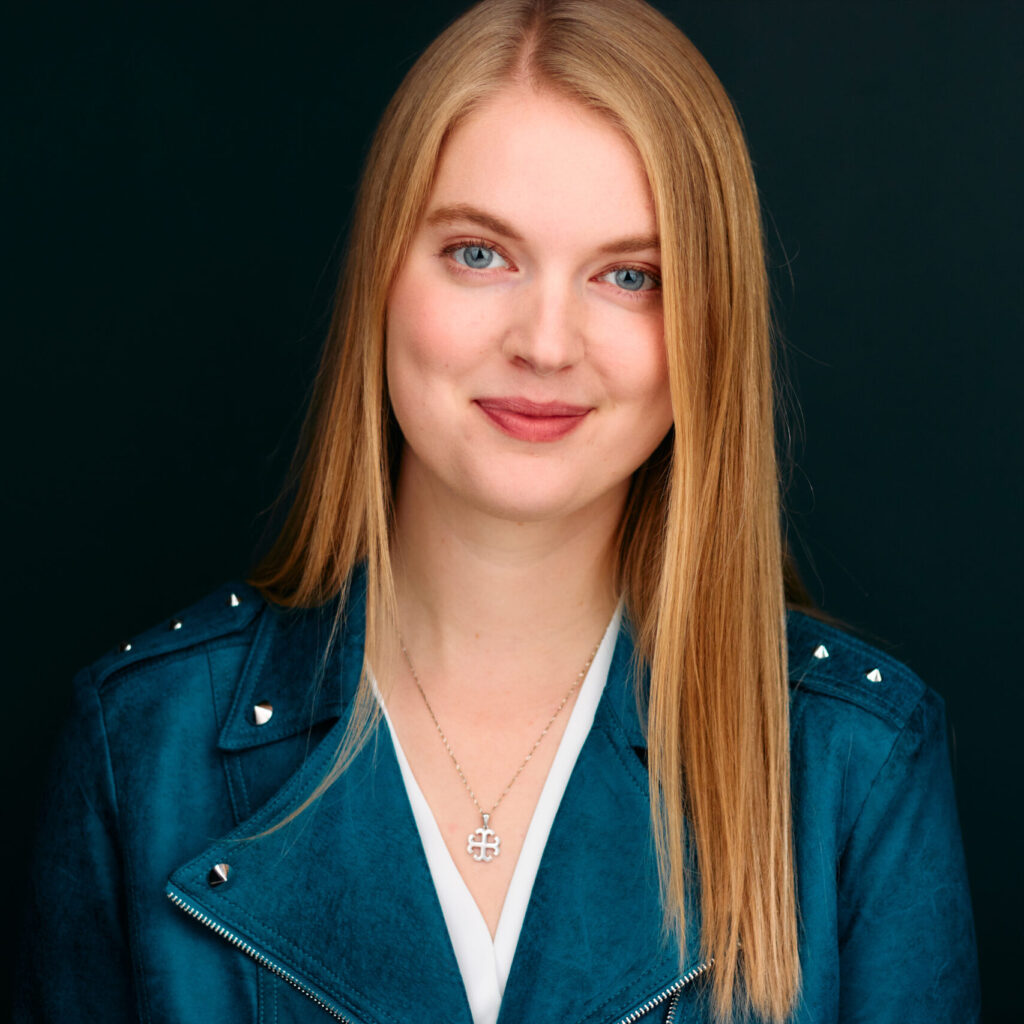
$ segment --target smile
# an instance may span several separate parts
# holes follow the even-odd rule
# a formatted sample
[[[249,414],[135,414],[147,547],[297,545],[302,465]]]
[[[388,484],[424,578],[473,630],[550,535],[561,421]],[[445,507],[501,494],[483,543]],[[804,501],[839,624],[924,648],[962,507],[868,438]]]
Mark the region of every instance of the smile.
[[[521,398],[484,398],[474,402],[490,420],[495,425],[505,434],[516,439],[531,442],[553,442],[565,437],[579,425],[592,408],[556,402],[540,403]]]

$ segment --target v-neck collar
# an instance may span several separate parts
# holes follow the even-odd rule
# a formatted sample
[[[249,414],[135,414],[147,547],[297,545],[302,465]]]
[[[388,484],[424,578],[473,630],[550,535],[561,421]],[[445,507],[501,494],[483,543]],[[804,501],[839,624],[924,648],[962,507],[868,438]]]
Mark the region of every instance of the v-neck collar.
[[[384,714],[426,856],[475,1020],[496,1020],[539,864],[554,816],[572,770],[588,734],[605,687],[620,626],[623,604],[621,600],[614,610],[573,705],[546,780],[531,818],[505,897],[495,935],[491,935],[485,919],[444,840],[439,827],[408,762],[375,680],[371,680]]]
[[[378,729],[348,768],[317,801],[286,826],[255,839],[305,800],[330,768],[347,721],[362,665],[365,613],[365,580],[357,575],[348,594],[345,634],[327,667],[341,679],[340,717],[300,769],[246,822],[171,875],[167,893],[185,909],[338,1014],[362,1024],[432,1020],[472,1024],[465,992],[387,728]],[[618,636],[605,689],[554,820],[537,873],[498,1018],[500,1024],[532,1019],[601,1024],[617,1021],[680,977],[676,942],[663,940],[657,868],[651,834],[647,776],[639,756],[645,745],[636,702],[632,639],[625,618]],[[307,700],[322,653],[323,616],[316,613],[283,613],[268,607],[238,688],[242,705],[252,693],[289,688]],[[235,749],[256,744],[230,718],[222,734],[222,746]],[[231,865],[227,882],[211,887],[210,870],[217,864]],[[692,909],[688,917],[688,949],[696,950],[699,927]],[[330,713],[331,689],[311,714]]]

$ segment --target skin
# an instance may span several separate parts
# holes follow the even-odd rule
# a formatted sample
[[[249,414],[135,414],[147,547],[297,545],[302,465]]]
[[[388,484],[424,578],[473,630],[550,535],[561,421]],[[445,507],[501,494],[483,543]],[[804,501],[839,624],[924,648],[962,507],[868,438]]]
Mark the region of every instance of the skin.
[[[490,864],[475,863],[465,852],[466,834],[481,823],[398,652],[399,626],[427,696],[484,809],[491,809],[608,625],[618,597],[612,588],[613,540],[633,473],[656,448],[672,424],[663,333],[656,220],[647,179],[630,141],[601,116],[574,101],[521,84],[509,84],[463,122],[447,141],[424,215],[388,297],[387,377],[391,403],[405,439],[398,482],[394,553],[399,621],[372,658],[396,732],[443,836],[493,935],[526,829],[573,705],[568,703],[491,822],[502,837],[502,855]],[[487,413],[494,398],[566,403],[578,411],[566,433],[551,419]]]

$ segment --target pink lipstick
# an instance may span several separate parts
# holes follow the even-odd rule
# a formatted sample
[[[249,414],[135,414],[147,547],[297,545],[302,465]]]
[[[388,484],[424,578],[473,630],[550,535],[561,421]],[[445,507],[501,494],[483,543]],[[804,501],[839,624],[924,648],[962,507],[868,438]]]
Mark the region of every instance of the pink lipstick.
[[[520,440],[531,442],[551,442],[563,438],[579,425],[592,408],[557,402],[535,402],[521,397],[477,399],[476,403],[490,420],[507,435]]]

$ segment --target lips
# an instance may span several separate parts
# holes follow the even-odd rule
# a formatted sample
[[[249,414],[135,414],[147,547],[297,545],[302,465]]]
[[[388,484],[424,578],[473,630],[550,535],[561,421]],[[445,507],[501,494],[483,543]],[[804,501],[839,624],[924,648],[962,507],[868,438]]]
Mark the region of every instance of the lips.
[[[559,402],[536,402],[520,397],[478,398],[475,403],[496,427],[508,436],[528,442],[550,442],[560,440],[574,430],[591,411],[591,407]]]

